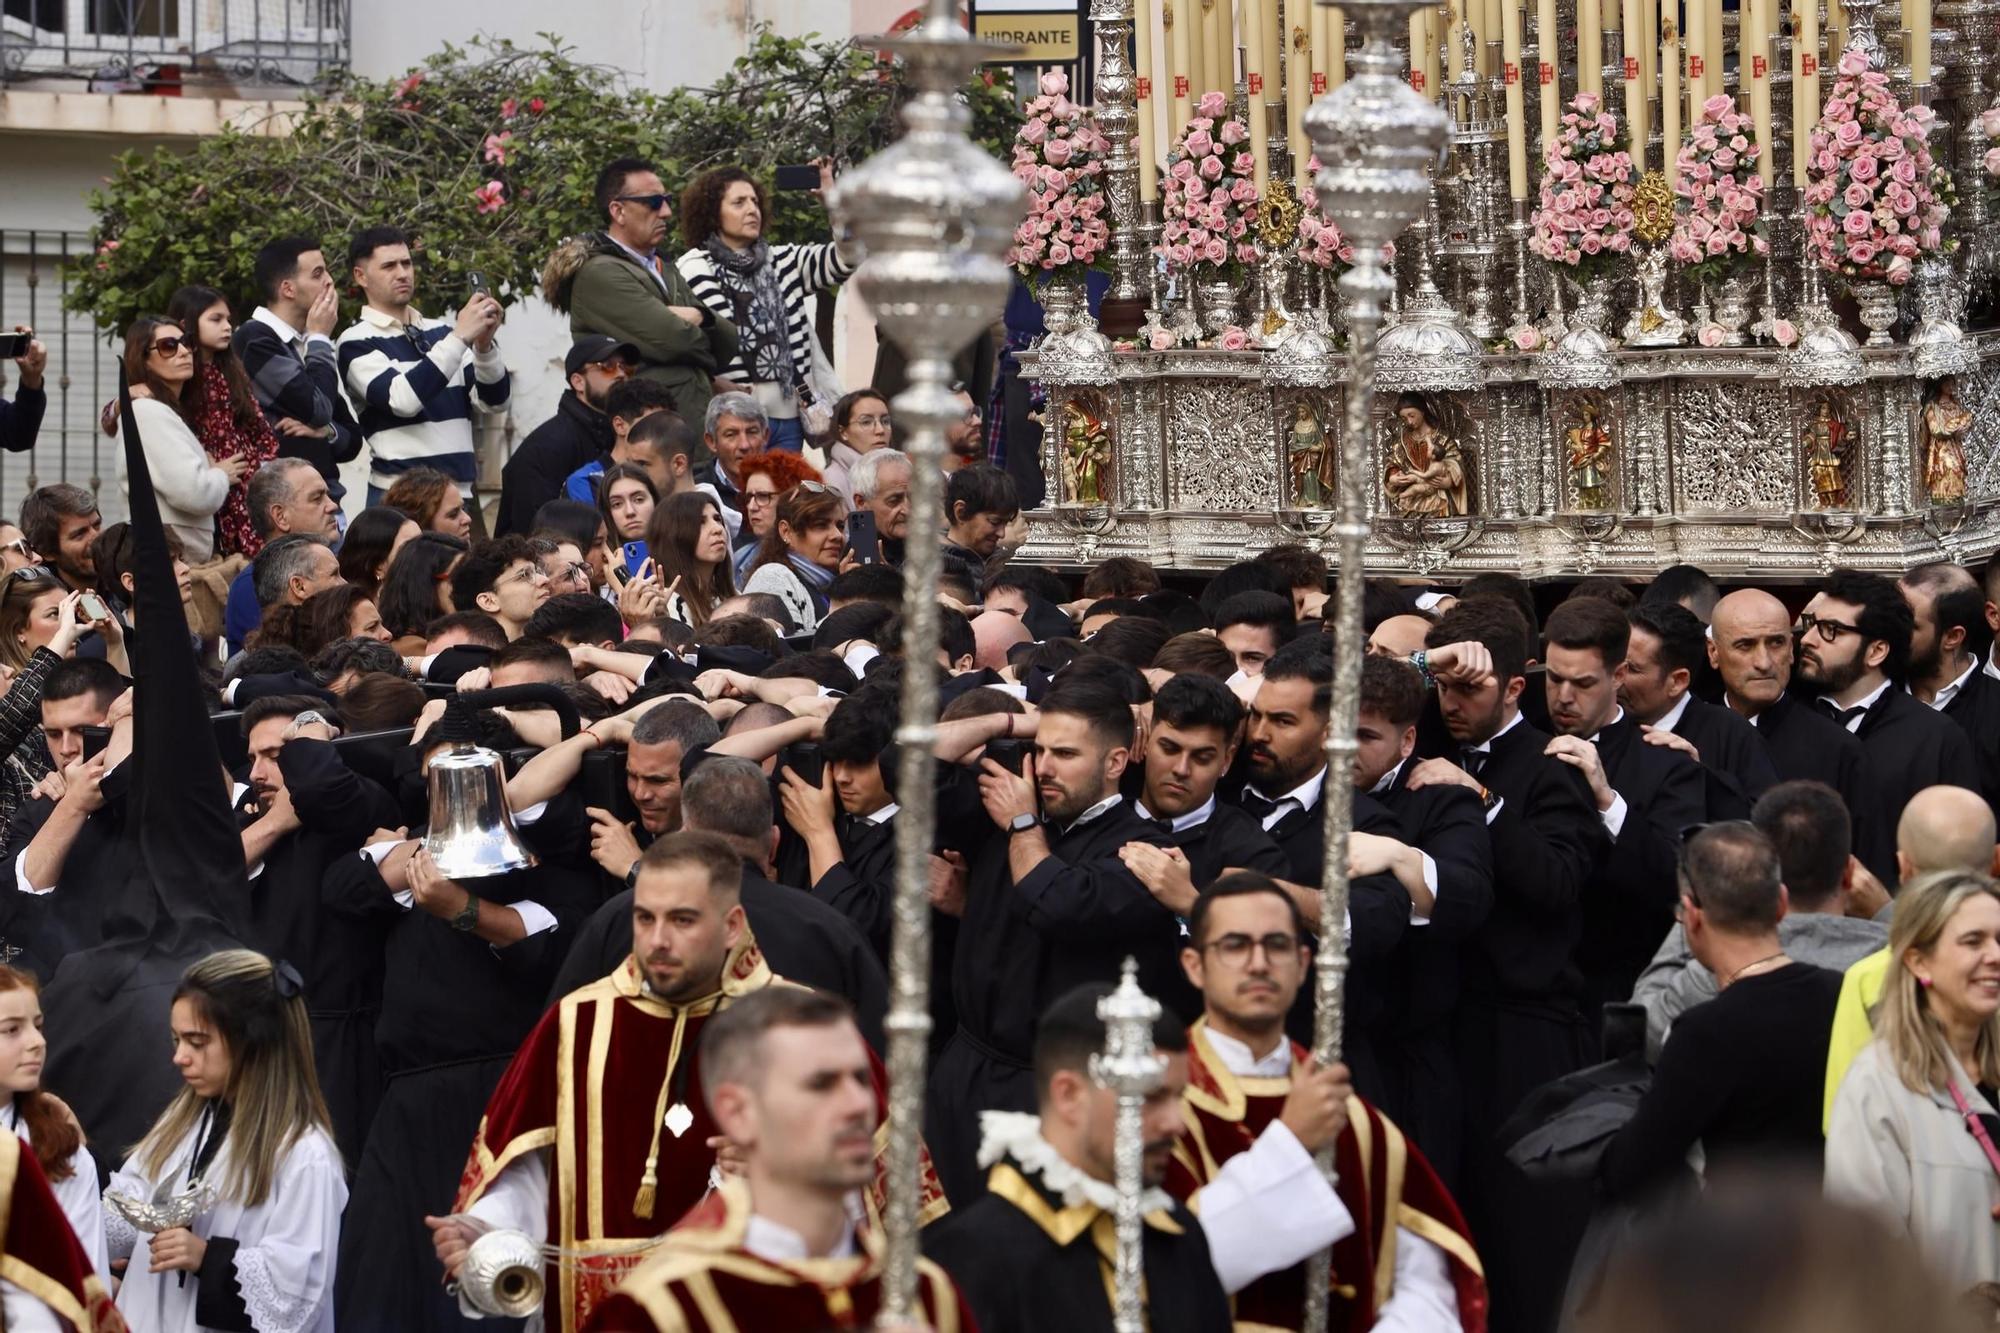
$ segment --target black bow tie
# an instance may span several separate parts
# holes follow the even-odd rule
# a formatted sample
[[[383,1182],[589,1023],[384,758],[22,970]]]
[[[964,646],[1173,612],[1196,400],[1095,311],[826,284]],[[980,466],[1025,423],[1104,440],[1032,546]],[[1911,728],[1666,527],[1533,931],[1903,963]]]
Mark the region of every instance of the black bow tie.
[[[1852,719],[1865,716],[1869,712],[1868,704],[1858,705],[1843,709],[1834,700],[1827,698],[1822,698],[1816,701],[1824,714],[1830,717],[1844,728]]]

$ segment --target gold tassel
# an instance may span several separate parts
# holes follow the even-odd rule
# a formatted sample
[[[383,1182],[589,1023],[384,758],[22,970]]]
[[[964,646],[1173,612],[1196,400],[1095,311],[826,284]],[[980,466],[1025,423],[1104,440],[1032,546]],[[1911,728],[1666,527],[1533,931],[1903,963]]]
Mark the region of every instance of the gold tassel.
[[[656,1158],[649,1158],[633,1207],[634,1215],[639,1218],[650,1219],[654,1212],[657,1179],[655,1170]]]

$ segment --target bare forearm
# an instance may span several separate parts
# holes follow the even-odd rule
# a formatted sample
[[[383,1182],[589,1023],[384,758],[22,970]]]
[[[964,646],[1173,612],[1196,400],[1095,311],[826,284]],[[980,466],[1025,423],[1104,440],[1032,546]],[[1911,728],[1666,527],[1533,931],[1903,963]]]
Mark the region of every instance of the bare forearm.
[[[1009,735],[1014,715],[1005,713],[996,713],[937,723],[933,754],[938,761],[946,763],[961,763],[974,751],[993,740]]]
[[[246,868],[260,864],[289,830],[279,827],[270,818],[260,818],[242,831],[241,838]]]
[[[1430,916],[1435,903],[1435,898],[1425,878],[1422,851],[1406,844],[1391,866],[1391,873],[1411,897],[1413,915],[1425,918]]]
[[[811,882],[816,884],[837,865],[843,863],[844,857],[836,835],[831,828],[813,830],[802,835],[807,847]]]
[[[1318,889],[1283,880],[1277,880],[1279,887],[1292,898],[1304,919],[1309,930],[1316,932],[1320,923],[1320,893]]]
[[[596,746],[596,736],[585,731],[545,749],[528,761],[506,784],[509,810],[516,813],[551,799],[565,789],[579,774],[584,755]]]
[[[512,907],[483,900],[478,901],[478,918],[473,933],[490,944],[503,947],[516,943],[526,938],[527,932],[521,915]]]
[[[809,739],[814,733],[818,718],[795,718],[769,727],[760,728],[721,738],[708,747],[710,755],[727,755],[746,758],[759,762],[776,754],[790,744]]]
[[[1016,834],[1009,840],[1008,853],[1010,874],[1013,882],[1017,884],[1027,877],[1045,860],[1052,854],[1042,829],[1037,827]]]

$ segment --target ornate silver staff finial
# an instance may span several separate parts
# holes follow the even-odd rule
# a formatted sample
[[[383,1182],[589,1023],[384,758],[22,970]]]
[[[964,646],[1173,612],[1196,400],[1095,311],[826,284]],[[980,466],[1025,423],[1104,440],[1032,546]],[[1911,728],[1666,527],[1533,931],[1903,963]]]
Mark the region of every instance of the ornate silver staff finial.
[[[1143,1218],[1142,1212],[1144,1137],[1142,1117],[1145,1100],[1160,1085],[1167,1063],[1154,1046],[1153,1027],[1162,1012],[1161,1005],[1139,988],[1136,959],[1126,957],[1120,984],[1113,993],[1099,1001],[1097,1012],[1106,1025],[1105,1051],[1090,1058],[1090,1076],[1101,1086],[1118,1093],[1114,1154],[1117,1195],[1114,1333],[1144,1333],[1147,1327],[1142,1298]]]
[[[1339,579],[1335,632],[1335,667],[1327,745],[1329,779],[1324,790],[1327,853],[1321,890],[1314,1060],[1326,1065],[1340,1056],[1344,981],[1347,968],[1348,837],[1352,824],[1352,787],[1346,778],[1357,750],[1355,731],[1363,648],[1361,574],[1368,531],[1367,481],[1378,329],[1384,296],[1395,288],[1382,263],[1382,248],[1423,212],[1430,196],[1426,167],[1436,160],[1447,136],[1447,115],[1403,81],[1395,39],[1422,0],[1347,0],[1341,8],[1363,33],[1349,81],[1311,106],[1305,122],[1322,168],[1314,181],[1323,213],[1351,241],[1356,262],[1339,281],[1348,295],[1350,382],[1341,447],[1337,540]],[[1309,1333],[1324,1333],[1327,1326],[1329,1254],[1323,1251],[1308,1264],[1305,1325]],[[1332,1171],[1332,1145],[1318,1155],[1323,1170]]]
[[[836,223],[859,240],[868,255],[854,280],[882,329],[909,357],[910,386],[892,403],[897,416],[911,426],[912,512],[932,516],[941,510],[944,431],[961,414],[951,390],[953,357],[1001,314],[1013,279],[1003,257],[1025,208],[1025,189],[1006,168],[973,143],[966,132],[971,118],[956,92],[980,61],[1010,49],[972,40],[958,21],[954,0],[929,0],[925,20],[906,37],[879,42],[905,60],[915,94],[903,109],[904,137],[836,182],[827,201]],[[906,797],[898,817],[888,1036],[889,1106],[883,1302],[878,1323],[890,1325],[918,1320],[917,1277],[921,1118],[929,1019],[930,921],[928,866],[935,822],[932,752],[936,736],[939,542],[936,523],[914,522],[906,543],[904,611],[906,664],[899,727],[899,789]]]

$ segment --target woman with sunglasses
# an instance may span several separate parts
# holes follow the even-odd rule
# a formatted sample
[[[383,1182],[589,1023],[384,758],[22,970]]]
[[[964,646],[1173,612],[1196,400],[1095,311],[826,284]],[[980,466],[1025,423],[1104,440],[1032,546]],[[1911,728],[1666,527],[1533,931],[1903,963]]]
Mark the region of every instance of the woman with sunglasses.
[[[242,477],[232,484],[218,514],[219,553],[254,557],[262,545],[247,508],[247,485],[257,469],[279,453],[280,440],[265,419],[248,376],[234,348],[230,304],[221,293],[205,286],[186,286],[175,292],[168,302],[168,318],[194,333],[196,370],[183,393],[183,411],[211,460],[242,458],[248,466]],[[319,437],[322,433],[288,418],[284,429]]]
[[[239,455],[212,459],[190,422],[190,387],[197,369],[193,338],[177,322],[157,315],[137,319],[127,331],[123,359],[126,378],[133,387],[133,412],[163,523],[180,538],[192,564],[204,564],[216,555],[216,519],[230,493],[253,469],[252,459]],[[129,478],[120,476],[129,500]]]
[[[837,574],[857,563],[846,549],[844,522],[846,506],[824,482],[802,481],[779,497],[772,529],[759,548],[757,560],[742,590],[746,593],[772,593],[785,602],[798,634],[811,634],[828,611],[827,590]]]
[[[833,407],[830,435],[825,441],[827,463],[823,479],[851,504],[852,490],[850,470],[861,457],[877,450],[889,447],[892,435],[892,420],[889,405],[883,394],[870,387],[845,394]]]
[[[398,651],[407,656],[422,651],[427,626],[453,610],[450,594],[450,576],[469,549],[463,540],[427,531],[405,545],[388,566],[375,599],[379,614]]]
[[[467,542],[471,540],[472,518],[457,483],[436,469],[418,467],[402,473],[381,500],[381,504],[400,511],[416,522],[421,531],[444,534]]]
[[[648,527],[659,502],[658,492],[649,474],[641,467],[631,464],[615,464],[602,472],[599,489],[600,503],[608,537],[612,545],[614,565],[622,565],[628,574],[636,574],[649,555],[646,540]]]
[[[9,572],[37,562],[39,558],[29,545],[22,530],[13,523],[0,521],[0,573]]]
[[[379,588],[387,569],[397,553],[422,532],[417,523],[399,510],[383,505],[367,507],[351,521],[340,545],[339,566],[341,578],[372,597]]]
[[[649,532],[651,550],[657,552],[658,578],[663,586],[675,589],[666,598],[666,616],[694,628],[706,623],[717,604],[735,595],[728,536],[718,501],[702,492],[684,492],[670,497],[655,513]]]

